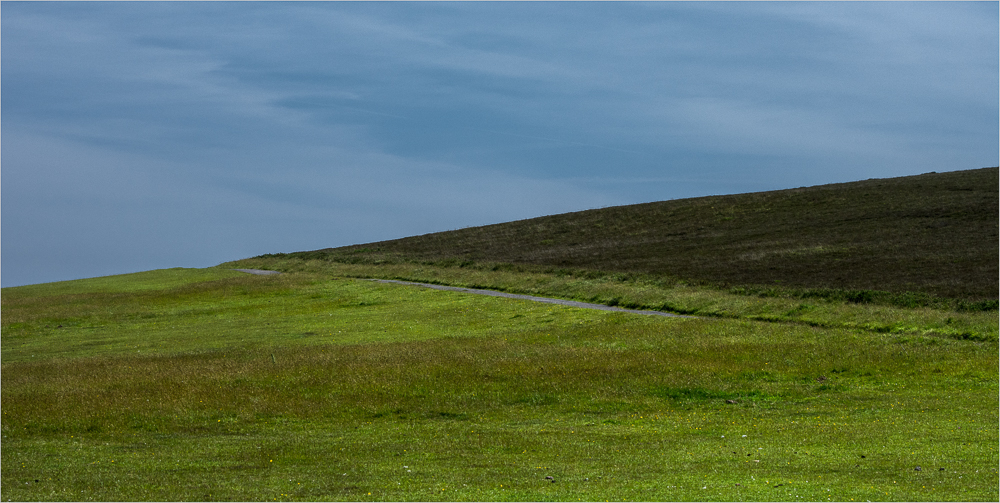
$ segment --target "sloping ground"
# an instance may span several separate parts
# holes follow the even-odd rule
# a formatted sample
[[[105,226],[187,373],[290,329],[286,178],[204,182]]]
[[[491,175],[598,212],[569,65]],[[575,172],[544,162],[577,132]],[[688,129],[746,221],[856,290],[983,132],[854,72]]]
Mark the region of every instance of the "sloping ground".
[[[1000,181],[997,167],[972,170],[863,181],[777,191],[676,200],[583,211],[373,243],[290,254],[294,257],[356,263],[411,261],[437,262],[464,261],[539,265],[544,267],[639,273],[726,286],[770,286],[928,293],[935,296],[968,299],[996,299],[998,295],[998,206]]]

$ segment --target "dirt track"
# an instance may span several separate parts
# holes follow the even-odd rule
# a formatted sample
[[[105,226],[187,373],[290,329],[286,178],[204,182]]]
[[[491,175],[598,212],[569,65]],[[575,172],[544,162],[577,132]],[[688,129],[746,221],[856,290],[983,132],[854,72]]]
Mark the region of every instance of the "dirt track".
[[[271,275],[280,274],[280,271],[274,271],[254,269],[233,269],[237,271],[257,275]]]
[[[422,287],[439,290],[452,291],[475,294],[548,303],[572,307],[639,314],[669,317],[696,318],[696,317],[656,311],[628,309],[600,304],[589,303],[567,300],[508,293],[489,290],[473,289],[404,281],[379,279],[370,279],[370,281]],[[277,271],[253,269],[233,269],[241,272],[258,275],[266,275],[281,274]]]
[[[555,304],[573,307],[640,314],[670,317],[695,318],[695,317],[657,311],[627,309],[618,307],[567,300],[506,293],[489,290],[474,289],[393,280],[373,279],[372,281],[383,283],[391,283],[416,286],[440,290],[453,291],[498,297],[525,300]]]

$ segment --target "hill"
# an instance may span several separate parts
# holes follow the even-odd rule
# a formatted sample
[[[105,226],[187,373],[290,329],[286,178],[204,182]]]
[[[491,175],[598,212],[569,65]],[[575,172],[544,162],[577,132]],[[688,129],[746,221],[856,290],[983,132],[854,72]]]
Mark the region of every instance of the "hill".
[[[998,300],[933,299],[908,303],[861,296],[805,298],[774,287],[721,289],[678,279],[685,273],[714,270],[688,257],[659,256],[660,250],[688,250],[706,264],[714,255],[723,268],[776,256],[814,266],[832,245],[846,248],[841,272],[851,280],[877,268],[853,259],[860,248],[887,255],[920,287],[939,285],[941,263],[967,256],[973,264],[996,262],[996,169],[759,194],[696,199],[580,212],[365,246],[247,259],[204,269],[171,269],[2,289],[1,495],[16,501],[594,501],[598,499],[628,501],[998,501]],[[408,279],[696,315],[692,317],[644,316],[370,281],[374,278]],[[753,281],[796,278],[811,286],[820,283],[779,262]],[[272,269],[284,274],[252,276],[233,269]],[[950,247],[933,240],[950,235]]]
[[[342,263],[380,263],[419,262],[443,265],[478,263],[531,265],[552,271],[567,269],[628,273],[728,287],[755,288],[827,289],[859,291],[915,292],[953,299],[994,300],[998,298],[998,202],[1000,198],[998,167],[871,180],[765,192],[692,198],[589,210],[366,244],[279,255],[286,258],[317,259]]]

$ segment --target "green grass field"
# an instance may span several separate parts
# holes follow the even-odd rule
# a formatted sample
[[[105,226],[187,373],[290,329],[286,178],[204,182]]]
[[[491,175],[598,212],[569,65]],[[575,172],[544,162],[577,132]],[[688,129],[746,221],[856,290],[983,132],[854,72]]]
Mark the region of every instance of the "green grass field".
[[[8,500],[729,500],[822,500],[998,500],[998,352],[996,311],[737,294],[719,289],[505,270],[405,265],[383,267],[295,261],[285,258],[241,262],[300,270],[276,276],[250,276],[224,268],[174,269],[2,290],[2,498]],[[706,318],[680,319],[605,312],[371,282],[351,277],[379,274],[527,291],[534,290],[632,305],[679,305]]]
[[[760,193],[710,197],[595,210],[341,248],[255,257],[204,269],[174,269],[2,289],[2,433],[0,499],[63,501],[181,500],[656,501],[997,501],[1000,497],[1000,361],[998,357],[998,168]],[[375,278],[455,285],[694,315],[679,319],[600,311],[374,282]],[[284,274],[252,277],[233,268],[272,269]]]

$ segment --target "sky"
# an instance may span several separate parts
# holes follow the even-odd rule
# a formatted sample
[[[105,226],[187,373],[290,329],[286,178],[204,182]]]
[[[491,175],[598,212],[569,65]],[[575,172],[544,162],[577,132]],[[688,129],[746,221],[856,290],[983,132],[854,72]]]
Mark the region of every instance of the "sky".
[[[204,267],[268,253],[322,249],[607,206],[997,166],[1000,155],[1000,8],[998,2],[691,3],[673,2],[434,3],[218,2],[5,2],[0,5],[0,283],[4,287],[175,267]]]

